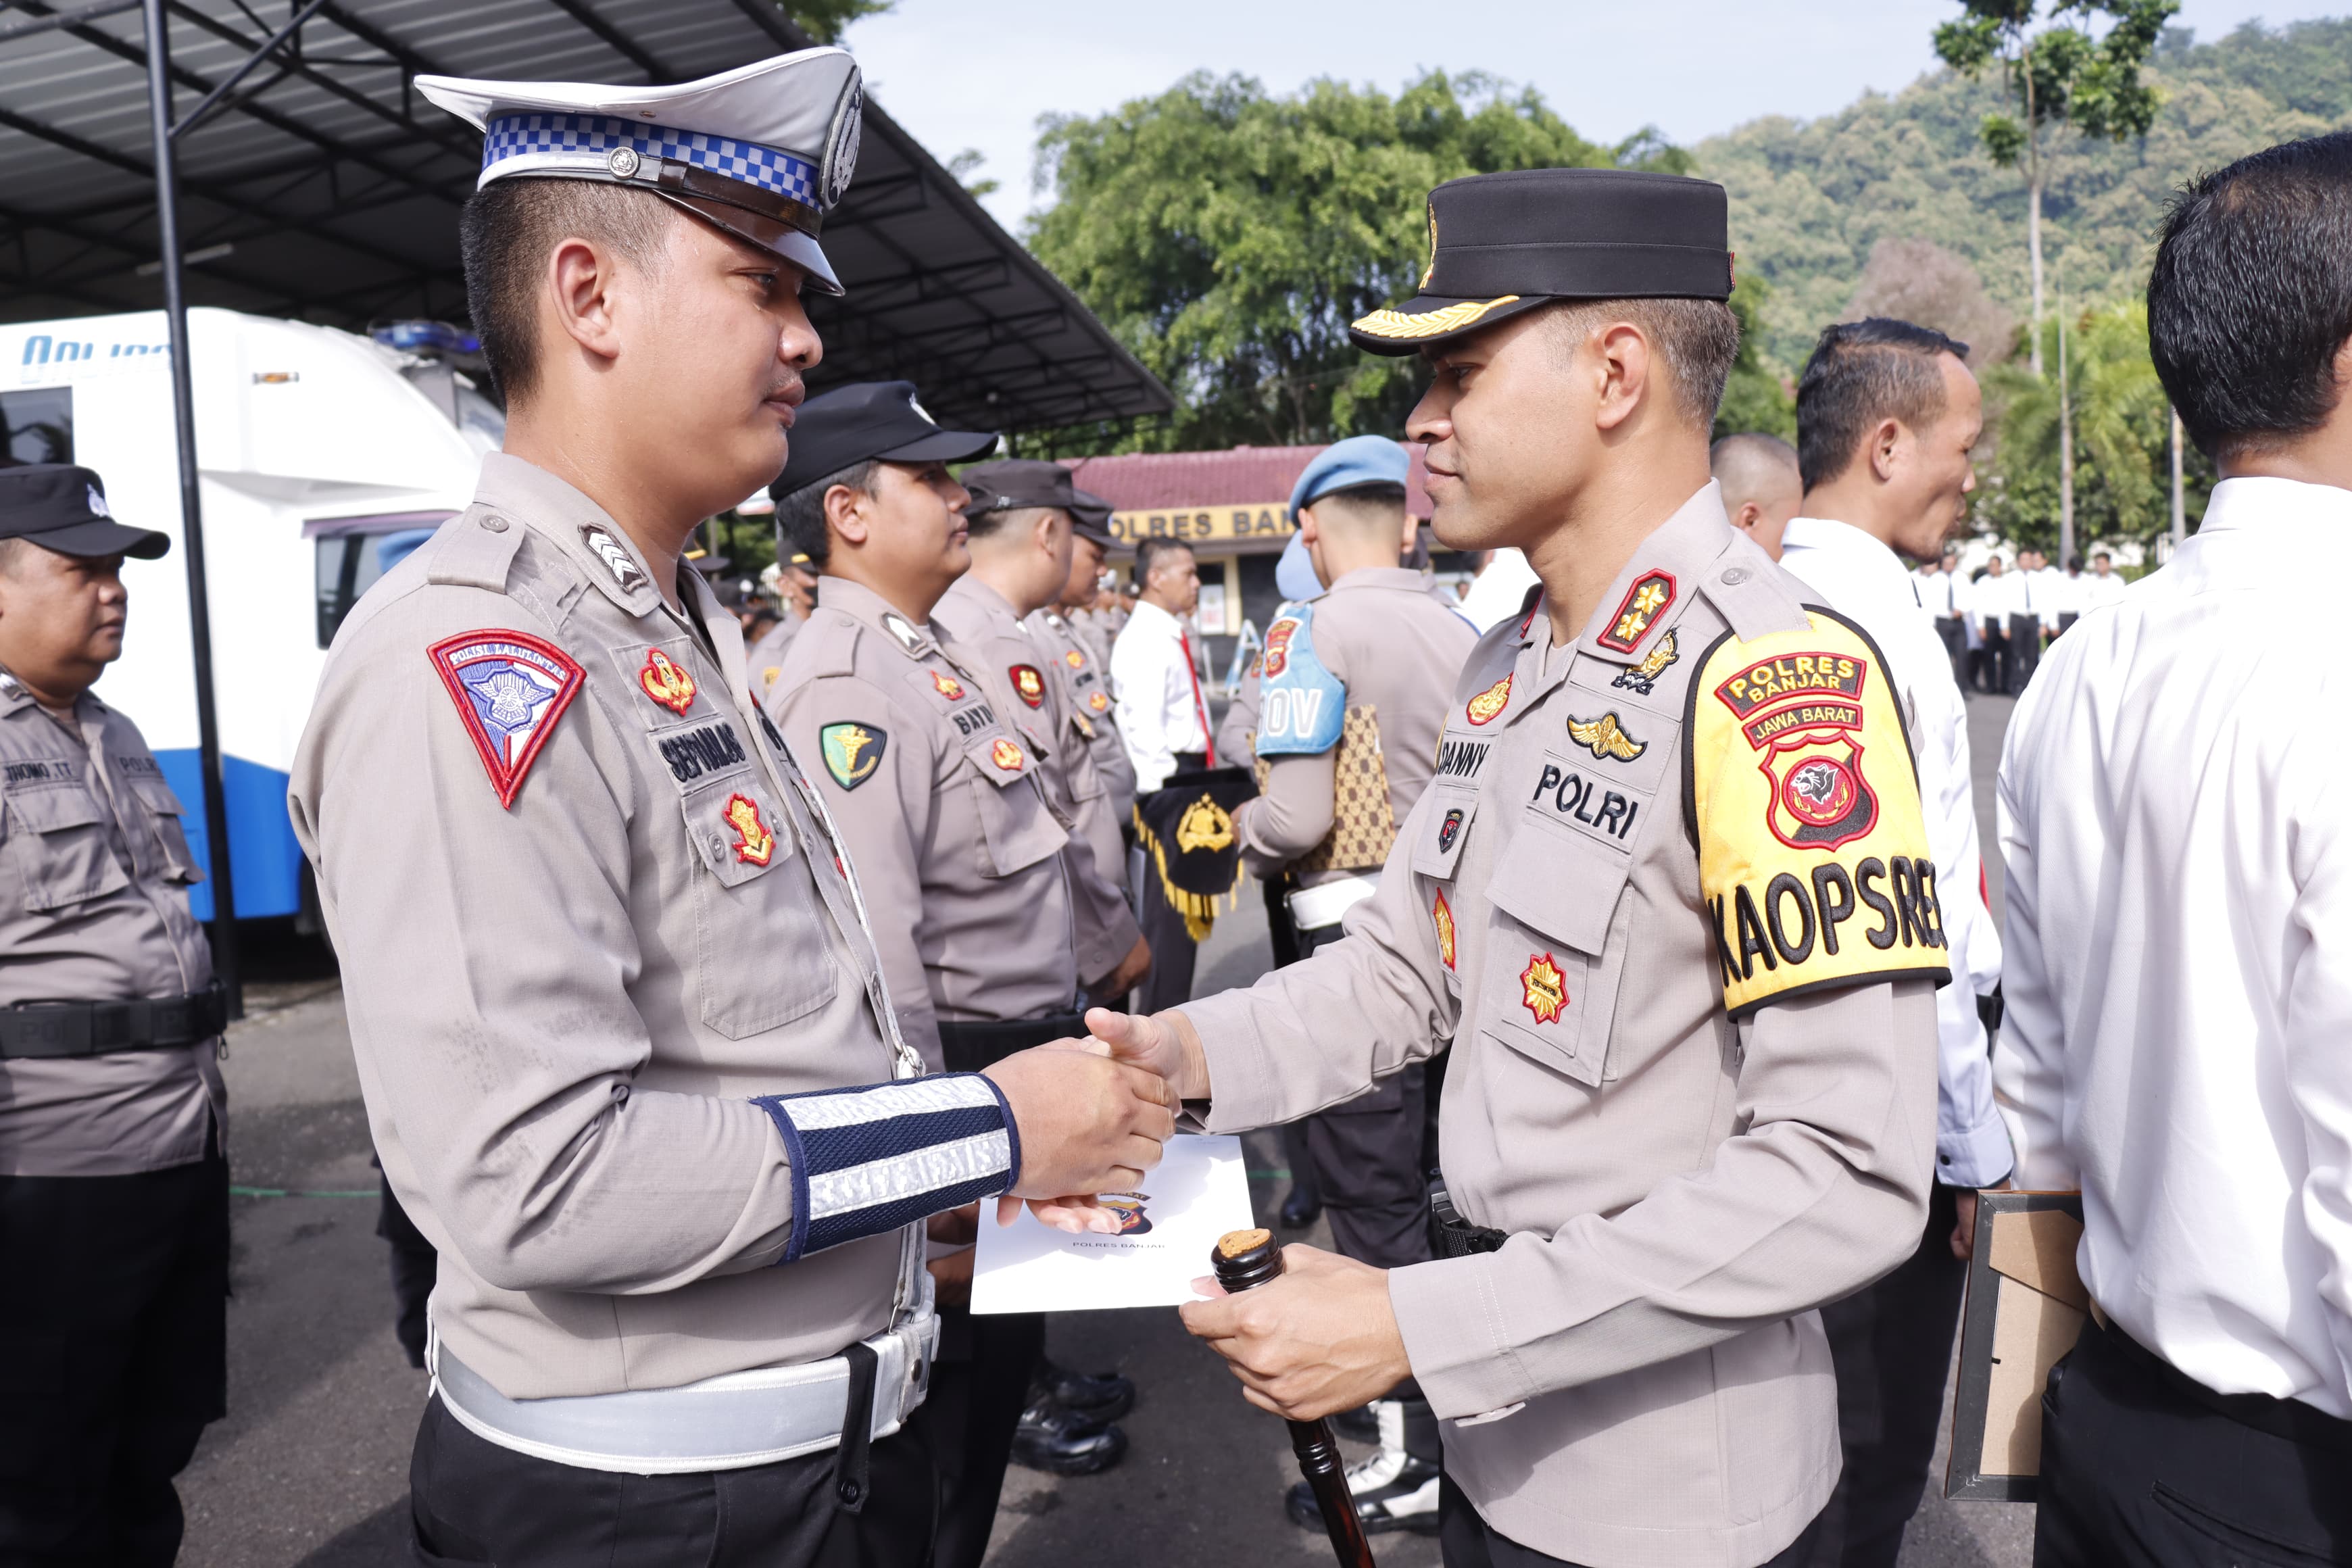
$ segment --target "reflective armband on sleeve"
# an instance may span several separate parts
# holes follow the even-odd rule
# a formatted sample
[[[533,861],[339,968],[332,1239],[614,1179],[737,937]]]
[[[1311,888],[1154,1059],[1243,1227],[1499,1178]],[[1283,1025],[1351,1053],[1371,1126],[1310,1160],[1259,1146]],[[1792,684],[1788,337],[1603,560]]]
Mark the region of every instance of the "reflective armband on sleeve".
[[[1743,641],[1728,634],[1708,649],[1690,689],[1685,796],[1706,906],[1714,924],[1727,1009],[1738,1018],[1768,1003],[1818,990],[1905,977],[1949,981],[1948,946],[1914,763],[1883,658],[1864,632],[1830,611],[1810,608],[1810,627]]]
[[[1313,645],[1311,604],[1296,606],[1269,625],[1262,658],[1259,720],[1254,749],[1258,757],[1319,754],[1331,749],[1341,738],[1347,700],[1346,687],[1323,666]]]
[[[782,1263],[846,1242],[891,1231],[934,1215],[1011,1190],[1021,1168],[1018,1132],[1007,1101],[986,1076],[971,1073],[929,1076],[872,1086],[754,1098],[780,1131],[792,1173],[794,1224]]]

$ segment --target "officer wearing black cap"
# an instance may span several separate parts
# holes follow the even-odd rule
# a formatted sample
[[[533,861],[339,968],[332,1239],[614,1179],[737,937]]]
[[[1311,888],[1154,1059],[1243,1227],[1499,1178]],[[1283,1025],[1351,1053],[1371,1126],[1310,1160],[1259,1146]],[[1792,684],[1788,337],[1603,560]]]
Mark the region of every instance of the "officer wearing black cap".
[[[1874,647],[1729,523],[1708,470],[1708,434],[1738,344],[1722,187],[1629,171],[1541,170],[1468,177],[1431,193],[1432,258],[1418,298],[1355,323],[1360,347],[1424,356],[1433,375],[1406,429],[1425,445],[1435,536],[1450,549],[1522,549],[1541,590],[1473,647],[1437,743],[1435,772],[1343,938],[1256,984],[1145,1018],[1088,1017],[1118,1055],[1153,1066],[1217,1132],[1283,1122],[1349,1099],[1450,1041],[1434,1260],[1384,1269],[1300,1247],[1274,1285],[1181,1309],[1260,1402],[1297,1419],[1330,1415],[1413,1378],[1442,1423],[1441,1538],[1448,1568],[1754,1566],[1802,1561],[1841,1467],[1835,1379],[1818,1311],[1909,1256],[1924,1219],[1936,1142],[1935,987],[1949,979],[1932,862],[1902,719]]]
[[[190,1458],[203,1426],[224,1413],[227,1219],[226,1097],[216,1057],[226,1010],[184,890],[199,879],[181,827],[182,807],[135,725],[89,690],[122,649],[128,598],[119,573],[123,557],[161,558],[168,537],[113,521],[99,475],[78,466],[0,468],[0,1342],[22,1368],[0,1405],[0,1561],[168,1564],[177,1552],[183,1519],[172,1479]]]
[[[1042,680],[1031,659],[996,658],[950,632],[942,599],[971,563],[963,510],[972,498],[946,468],[992,448],[994,434],[940,429],[905,381],[843,385],[807,401],[795,420],[789,464],[773,487],[787,547],[807,552],[821,573],[816,610],[792,643],[768,709],[795,752],[819,763],[818,791],[841,831],[869,908],[884,912],[876,938],[906,1039],[935,1064],[973,1071],[1010,1053],[1076,1033],[1085,991],[1110,977],[1137,941],[1131,922],[1105,941],[1081,925],[1125,916],[1052,775],[1063,737],[1049,727],[1026,730],[1023,672]],[[941,1293],[941,1349],[922,1419],[943,1484],[937,1546],[940,1568],[977,1568],[988,1542],[1002,1481],[1045,1342],[1042,1314],[971,1315],[961,1309],[971,1267],[969,1250],[933,1261]],[[1107,1468],[1124,1453],[1125,1435],[1097,1421],[1057,1422],[1032,1433],[1026,1454],[1068,1473]],[[972,1233],[940,1224],[935,1242],[969,1241]]]

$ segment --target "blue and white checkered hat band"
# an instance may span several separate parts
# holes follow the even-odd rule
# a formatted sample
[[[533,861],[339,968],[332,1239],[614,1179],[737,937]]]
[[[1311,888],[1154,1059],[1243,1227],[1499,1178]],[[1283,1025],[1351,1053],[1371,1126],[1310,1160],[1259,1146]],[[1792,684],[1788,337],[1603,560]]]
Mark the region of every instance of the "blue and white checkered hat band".
[[[485,183],[501,164],[528,157],[539,167],[563,166],[577,158],[577,166],[601,165],[615,149],[629,148],[641,157],[681,163],[751,184],[820,211],[818,168],[814,163],[785,152],[722,136],[689,132],[608,116],[536,111],[492,115],[486,123],[482,169]]]

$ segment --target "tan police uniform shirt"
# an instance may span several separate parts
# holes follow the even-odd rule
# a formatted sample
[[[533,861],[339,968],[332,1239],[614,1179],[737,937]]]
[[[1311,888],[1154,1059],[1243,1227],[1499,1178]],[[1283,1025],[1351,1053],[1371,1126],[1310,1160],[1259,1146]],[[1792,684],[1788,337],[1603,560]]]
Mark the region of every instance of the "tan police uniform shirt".
[[[1109,689],[1107,655],[1097,651],[1059,609],[1049,607],[1033,613],[1024,624],[1063,668],[1073,710],[1085,715],[1090,731],[1086,740],[1087,750],[1105,786],[1114,826],[1113,841],[1123,846],[1116,828],[1131,821],[1136,796],[1135,770],[1117,725],[1115,703]],[[1119,882],[1125,883],[1124,848],[1115,857]]]
[[[816,612],[794,639],[769,709],[796,753],[810,758],[877,921],[876,932],[906,1037],[935,1068],[941,1063],[939,1021],[1014,1021],[1071,1012],[1078,1005],[1079,976],[1066,847],[1072,837],[1055,814],[1034,758],[1006,722],[980,658],[901,615],[868,588],[843,577],[824,576]]]
[[[663,600],[614,520],[573,488],[519,458],[488,454],[474,504],[366,594],[336,638],[291,774],[290,807],[341,960],[351,1034],[375,1144],[393,1186],[442,1259],[431,1311],[441,1342],[510,1399],[667,1387],[749,1368],[823,1359],[889,1324],[906,1232],[850,1241],[778,1268],[794,1218],[793,1178],[775,1124],[750,1097],[879,1083],[897,1070],[880,965],[835,841],[805,782],[751,704],[740,632],[694,572],[679,569],[718,655]]]
[[[205,991],[214,980],[209,947],[187,907],[186,888],[200,879],[181,827],[182,807],[139,731],[127,717],[87,692],[77,701],[70,728],[45,710],[15,679],[0,669],[0,1008],[32,1002],[166,999]],[[215,1040],[185,1047],[132,1050],[70,1059],[0,1058],[0,1175],[121,1176],[202,1160],[214,1129],[226,1127],[226,1097]]]
[[[1376,715],[1391,813],[1402,825],[1431,779],[1457,674],[1479,636],[1417,570],[1370,567],[1344,574],[1322,595],[1270,622],[1266,647],[1253,664],[1252,748],[1269,762],[1265,792],[1234,812],[1235,831],[1251,870],[1263,879],[1312,850],[1330,833],[1334,823],[1339,717],[1331,706],[1370,706]],[[1311,885],[1355,874],[1345,868],[1304,874],[1302,883]],[[1329,679],[1295,681],[1310,658]],[[1306,744],[1309,731],[1317,741],[1328,732],[1329,743],[1311,752],[1286,749]]]
[[[1402,829],[1376,894],[1349,912],[1347,937],[1251,987],[1185,1005],[1209,1055],[1213,1131],[1273,1125],[1328,1107],[1452,1041],[1440,1142],[1448,1189],[1469,1221],[1510,1233],[1499,1252],[1391,1270],[1389,1291],[1414,1374],[1443,1421],[1447,1468],[1487,1522],[1517,1542],[1595,1568],[1717,1568],[1762,1563],[1790,1542],[1826,1503],[1841,1463],[1834,1373],[1816,1310],[1879,1277],[1916,1247],[1935,1156],[1936,986],[1947,973],[1916,784],[1881,659],[1728,523],[1711,483],[1644,541],[1576,644],[1553,651],[1541,606],[1482,637],[1458,681],[1434,778]]]
[[[781,675],[786,651],[795,633],[803,624],[788,610],[751,646],[746,654],[752,694],[763,702]]]
[[[969,572],[951,585],[932,613],[935,627],[981,662],[982,678],[994,682],[1002,711],[1026,742],[1057,816],[1070,826],[1072,841],[1065,849],[1072,894],[1078,977],[1083,984],[1102,981],[1115,970],[1142,935],[1122,890],[1124,847],[1108,791],[1089,752],[1096,728],[1079,708],[1066,679],[1068,668],[1051,646],[1034,637],[1001,593]]]

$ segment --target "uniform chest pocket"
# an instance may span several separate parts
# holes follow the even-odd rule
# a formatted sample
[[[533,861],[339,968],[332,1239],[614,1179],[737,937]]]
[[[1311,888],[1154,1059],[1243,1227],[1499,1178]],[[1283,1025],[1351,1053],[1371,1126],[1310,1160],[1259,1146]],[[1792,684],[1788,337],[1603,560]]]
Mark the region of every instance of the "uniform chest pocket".
[[[1029,780],[1026,758],[1014,742],[999,731],[994,736],[977,736],[966,743],[967,773],[981,826],[980,867],[982,876],[1006,878],[1034,866],[1058,853],[1069,842],[1067,834],[1048,809],[1040,787]]]
[[[796,853],[790,825],[761,778],[741,773],[683,795],[684,824],[708,874],[693,877],[697,920],[696,974],[701,1019],[728,1037],[739,1039],[780,1026],[831,1002],[839,984],[819,900],[805,857]]]
[[[162,858],[164,880],[184,885],[202,880],[183,830],[183,804],[166,783],[156,777],[133,777],[130,786],[143,807]]]
[[[1073,713],[1063,744],[1063,758],[1073,800],[1089,802],[1102,797],[1107,792],[1107,786],[1090,749],[1095,736],[1091,731],[1083,727],[1081,716]]]
[[[66,784],[10,792],[5,798],[6,857],[22,887],[25,908],[36,911],[58,910],[123,889],[130,879],[109,841],[106,815],[86,787]]]
[[[1596,1087],[1602,1082],[1623,954],[1609,951],[1631,863],[1565,830],[1532,819],[1522,824],[1486,892],[1493,910],[1486,944],[1482,1027],[1509,1047],[1583,1084]]]

